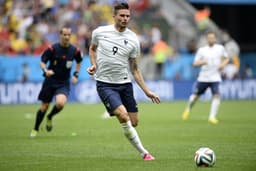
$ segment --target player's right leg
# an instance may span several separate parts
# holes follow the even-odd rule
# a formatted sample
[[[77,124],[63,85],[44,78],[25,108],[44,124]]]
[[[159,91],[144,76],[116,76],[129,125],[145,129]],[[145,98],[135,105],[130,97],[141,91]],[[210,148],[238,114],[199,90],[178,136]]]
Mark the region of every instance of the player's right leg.
[[[53,126],[52,124],[52,120],[53,116],[54,116],[61,111],[64,107],[67,100],[67,96],[64,94],[60,94],[56,95],[56,103],[53,107],[51,111],[47,116],[46,127],[46,129],[48,132],[52,130]]]
[[[208,86],[208,84],[201,82],[196,82],[193,87],[193,94],[191,95],[190,96],[186,107],[183,113],[182,114],[182,120],[187,120],[189,118],[190,112],[192,108],[198,99],[200,95],[204,93]]]
[[[190,94],[189,100],[187,106],[184,111],[182,115],[182,119],[185,120],[187,120],[189,118],[190,112],[192,108],[196,101],[197,101],[198,97],[196,94],[192,94],[191,96]]]
[[[34,127],[30,134],[31,139],[32,138],[36,137],[39,130],[40,125],[42,122],[44,118],[44,117],[49,105],[49,103],[42,102],[41,107],[37,112],[36,116],[35,123]]]
[[[54,94],[53,93],[53,88],[51,82],[48,81],[50,80],[45,80],[43,84],[39,94],[38,99],[42,101],[41,107],[37,112],[36,116],[35,123],[33,130],[31,132],[30,137],[36,137],[39,130],[40,125],[42,122],[44,118],[46,112],[47,112],[49,105],[52,100]]]

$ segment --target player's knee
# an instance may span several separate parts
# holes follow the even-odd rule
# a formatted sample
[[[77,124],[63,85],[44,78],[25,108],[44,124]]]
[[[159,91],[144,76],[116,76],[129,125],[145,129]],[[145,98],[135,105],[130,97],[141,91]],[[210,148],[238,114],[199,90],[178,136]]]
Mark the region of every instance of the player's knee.
[[[135,118],[130,118],[131,120],[132,126],[134,127],[138,126],[138,121],[137,117]]]
[[[137,127],[138,125],[138,120],[134,121],[132,121],[132,125],[133,127]]]
[[[128,113],[120,113],[116,114],[116,115],[120,122],[128,122],[129,120],[129,118]]]
[[[61,110],[62,109],[64,108],[65,103],[61,102],[57,102],[56,105],[57,108]]]
[[[46,112],[48,110],[49,104],[47,103],[43,103],[41,106],[40,110],[42,111],[40,112]]]
[[[220,99],[220,95],[218,94],[214,94],[213,97],[213,99]]]

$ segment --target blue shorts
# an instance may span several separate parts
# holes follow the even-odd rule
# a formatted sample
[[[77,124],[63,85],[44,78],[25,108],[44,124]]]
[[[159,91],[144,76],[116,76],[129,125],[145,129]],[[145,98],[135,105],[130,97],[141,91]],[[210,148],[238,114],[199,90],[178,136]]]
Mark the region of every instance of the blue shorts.
[[[52,101],[53,97],[59,94],[63,94],[67,97],[68,97],[70,90],[70,86],[69,81],[60,81],[47,78],[46,78],[43,83],[41,90],[39,94],[38,99],[42,101],[42,102],[46,102],[48,103]]]
[[[219,82],[196,82],[193,88],[193,94],[200,95],[204,93],[207,89],[208,87],[210,88],[213,95],[219,94]]]
[[[129,112],[138,112],[137,104],[134,97],[133,92],[133,88],[132,83],[118,84],[113,84],[97,81],[96,85],[98,94],[106,108],[109,113],[113,116],[112,112],[119,106],[122,105],[124,105],[128,113]]]

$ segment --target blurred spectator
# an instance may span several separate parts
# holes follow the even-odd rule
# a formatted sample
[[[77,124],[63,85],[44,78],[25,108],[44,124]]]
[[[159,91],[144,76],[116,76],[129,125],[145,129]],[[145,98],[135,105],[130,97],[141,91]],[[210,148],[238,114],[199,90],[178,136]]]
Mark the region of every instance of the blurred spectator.
[[[135,13],[135,15],[140,15],[144,13],[150,6],[150,0],[130,0],[130,6],[132,10],[133,13]]]
[[[188,41],[187,46],[187,50],[189,54],[195,54],[197,49],[197,43],[195,39],[191,39],[193,40]]]
[[[29,79],[29,75],[30,71],[29,67],[27,63],[24,63],[22,66],[22,74],[20,80],[20,82],[24,83],[28,81]]]
[[[154,44],[161,40],[162,38],[162,34],[160,30],[158,25],[156,24],[152,26],[151,31],[151,40],[153,44]]]
[[[253,70],[251,66],[249,65],[251,64],[245,64],[242,68],[241,74],[241,78],[246,79],[250,79],[254,77],[253,72]]]
[[[20,38],[24,39],[26,35],[28,29],[33,23],[33,16],[29,15],[25,15],[24,17],[20,22],[18,27],[19,35]]]
[[[0,30],[0,54],[7,53],[10,51],[10,40],[9,42],[10,38],[10,32],[7,31],[9,30],[5,27],[1,27]]]
[[[41,55],[43,51],[47,48],[49,43],[44,39],[40,39],[39,41],[41,42],[36,46],[34,48],[33,53],[34,55],[39,57],[40,55],[40,53]]]
[[[48,20],[46,21],[51,21],[53,20],[52,13],[54,9],[55,4],[54,0],[40,0],[42,12],[41,14],[43,19],[44,18]]]
[[[232,63],[234,62],[230,61],[229,62],[224,68],[222,71],[222,73],[223,79],[230,80],[231,80],[235,79],[239,77],[239,71],[236,65]]]
[[[29,54],[30,50],[29,48],[30,48],[27,41],[23,38],[20,38],[18,35],[18,33],[15,33],[11,39],[10,44],[11,52],[13,55],[20,54],[18,55],[23,54],[23,55],[25,54]]]
[[[200,31],[204,31],[208,29],[208,27],[210,19],[209,19],[211,12],[209,7],[207,6],[206,5],[203,9],[199,10],[198,9],[195,13],[194,19],[195,17],[195,21],[197,25],[198,30]]]
[[[223,30],[222,33],[222,38],[223,44],[228,54],[232,60],[233,64],[237,67],[238,71],[240,67],[240,60],[239,58],[240,50],[239,46],[235,40],[231,38],[230,34],[226,31]]]
[[[162,40],[160,40],[154,44],[152,48],[153,55],[156,66],[155,68],[155,72],[156,76],[155,79],[161,79],[163,78],[163,74],[164,64],[166,62],[167,58],[173,55],[174,53],[174,52],[173,48],[168,45],[167,43]]]
[[[140,42],[141,46],[142,57],[144,57],[144,55],[148,55],[150,52],[151,47],[152,45],[150,32],[150,28],[148,26],[144,26],[142,29],[137,31],[138,38]]]

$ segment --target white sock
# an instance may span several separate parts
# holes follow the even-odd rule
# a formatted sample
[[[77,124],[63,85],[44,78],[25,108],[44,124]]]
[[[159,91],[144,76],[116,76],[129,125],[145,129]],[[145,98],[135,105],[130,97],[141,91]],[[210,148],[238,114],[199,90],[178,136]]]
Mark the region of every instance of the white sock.
[[[190,111],[193,106],[194,105],[196,96],[193,94],[189,97],[188,106],[187,104],[187,109]]]
[[[133,146],[140,152],[143,157],[145,153],[146,155],[148,152],[143,146],[137,133],[136,129],[132,126],[131,121],[126,122],[128,123],[123,123],[121,124],[124,131],[124,134]]]
[[[217,114],[218,109],[220,104],[220,99],[218,98],[213,98],[211,105],[210,115],[209,118],[215,118]]]

